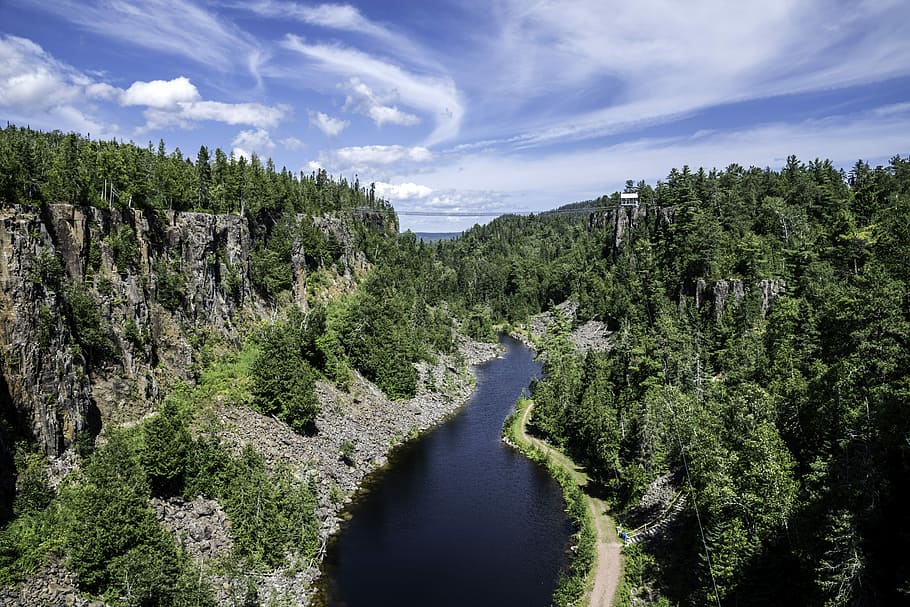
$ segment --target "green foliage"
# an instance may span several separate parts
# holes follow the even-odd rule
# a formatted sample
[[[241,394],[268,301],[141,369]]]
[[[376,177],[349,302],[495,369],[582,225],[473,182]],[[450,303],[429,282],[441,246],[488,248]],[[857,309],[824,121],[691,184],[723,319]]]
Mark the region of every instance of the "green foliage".
[[[725,604],[838,604],[900,601],[899,588],[910,588],[910,567],[899,546],[910,538],[905,515],[909,425],[904,411],[910,385],[906,336],[910,330],[910,275],[904,250],[910,245],[910,161],[897,157],[876,170],[858,162],[849,178],[825,160],[803,164],[791,156],[782,172],[732,165],[723,171],[672,170],[666,182],[639,191],[663,207],[646,206],[620,240],[613,237],[618,211],[591,216],[588,229],[565,217],[500,218],[434,250],[437,258],[459,278],[442,288],[466,316],[486,307],[494,320],[514,320],[570,295],[580,304],[580,319],[600,318],[614,329],[611,351],[579,362],[559,336],[566,330],[558,326],[542,344],[548,376],[534,387],[536,430],[569,450],[603,484],[619,512],[631,510],[658,474],[693,486],[721,601]],[[715,600],[705,554],[692,511],[680,515],[685,526],[657,552],[646,545],[629,572],[639,577],[626,595],[691,605]]]
[[[30,265],[28,269],[28,279],[32,284],[40,286],[47,290],[56,291],[61,287],[64,276],[64,269],[62,263],[57,255],[51,250],[43,247],[30,261]]]
[[[0,586],[11,585],[19,581],[27,574],[35,570],[43,563],[56,542],[56,534],[58,530],[58,521],[51,510],[24,512],[0,529]]]
[[[186,298],[186,277],[180,268],[177,260],[162,260],[157,260],[154,265],[156,282],[156,298],[159,304],[171,311],[177,311],[183,306]]]
[[[279,471],[270,476],[261,457],[248,445],[238,459],[232,461],[227,471],[228,481],[222,495],[218,497],[223,503],[232,524],[232,534],[235,540],[235,552],[253,566],[271,569],[283,562],[287,551],[296,550],[307,557],[312,557],[318,548],[317,543],[318,528],[314,514],[316,495],[312,482],[308,484],[295,481],[289,471]]]
[[[139,349],[143,348],[144,341],[138,327],[133,317],[128,317],[124,324],[123,335],[124,339],[130,343],[135,347]]]
[[[79,483],[66,486],[60,496],[61,536],[62,547],[67,555],[67,566],[79,576],[80,586],[97,595],[125,596],[127,605],[213,604],[209,593],[187,574],[187,557],[178,550],[171,539],[160,525],[148,502],[150,491],[141,463],[139,442],[135,433],[119,432],[110,436],[108,443],[91,458]]]
[[[294,308],[288,320],[265,327],[259,337],[259,352],[251,367],[253,406],[262,413],[276,416],[300,433],[309,433],[315,429],[315,418],[320,408],[315,393],[315,374],[310,359],[318,355],[315,345],[315,334],[320,332],[318,326],[310,326],[310,322],[318,324],[318,314],[307,317]]]
[[[49,485],[46,458],[38,454],[26,452],[23,446],[19,446],[16,451],[15,462],[17,478],[16,483],[16,494],[13,506],[16,517],[41,512],[49,505],[53,497],[53,493]]]
[[[251,277],[254,285],[264,294],[274,298],[283,291],[290,290],[292,283],[292,278],[290,262],[290,249],[286,247],[280,248],[267,248],[255,249],[251,254]]]
[[[183,485],[188,469],[192,440],[188,430],[188,421],[185,413],[181,412],[173,399],[166,399],[159,412],[142,426],[143,446],[140,459],[146,475],[153,489],[158,493],[171,494],[179,492]]]
[[[355,466],[355,461],[354,456],[356,449],[355,445],[350,441],[344,441],[340,446],[340,450],[341,458],[347,465],[351,466]]]
[[[102,319],[98,303],[84,284],[79,283],[70,286],[66,292],[66,298],[68,318],[72,332],[83,351],[92,356],[102,358],[108,355],[112,349],[109,327]]]
[[[193,163],[177,148],[168,154],[163,140],[156,148],[115,141],[92,141],[75,133],[65,134],[59,131],[45,133],[27,128],[8,126],[0,129],[0,198],[6,204],[38,204],[45,201],[123,208],[131,201],[133,208],[182,211],[193,210],[254,216],[283,211],[313,215],[322,212],[369,206],[381,211],[390,210],[389,204],[369,193],[356,182],[352,184],[343,179],[333,180],[322,170],[309,174],[295,174],[284,168],[278,171],[271,161],[228,155],[216,148],[214,153],[202,145]],[[338,246],[331,238],[322,238],[319,247],[313,247],[314,255],[333,256]],[[130,263],[128,255],[117,262],[118,269],[124,273]],[[390,221],[390,229],[397,230],[396,222]],[[104,189],[104,198],[97,196]]]
[[[134,272],[138,270],[139,255],[138,245],[135,232],[131,226],[127,224],[120,227],[108,235],[105,239],[106,244],[110,247],[114,263],[121,276],[124,277],[130,272]]]
[[[43,348],[48,348],[55,330],[56,319],[50,308],[45,305],[38,305],[38,327],[39,345]]]
[[[144,449],[140,457],[154,488],[165,494],[183,494],[187,500],[201,495],[216,499],[222,504],[232,525],[235,555],[250,567],[271,569],[282,563],[288,551],[295,551],[307,558],[313,557],[317,549],[318,526],[315,516],[316,488],[313,480],[299,482],[288,469],[280,468],[269,471],[260,455],[248,445],[239,458],[234,457],[220,439],[218,425],[210,422],[202,423],[195,437],[190,437],[188,431],[192,424],[191,413],[215,396],[241,404],[251,400],[246,387],[258,350],[249,346],[237,355],[215,363],[203,372],[195,390],[184,386],[169,395],[159,413],[143,424]]]

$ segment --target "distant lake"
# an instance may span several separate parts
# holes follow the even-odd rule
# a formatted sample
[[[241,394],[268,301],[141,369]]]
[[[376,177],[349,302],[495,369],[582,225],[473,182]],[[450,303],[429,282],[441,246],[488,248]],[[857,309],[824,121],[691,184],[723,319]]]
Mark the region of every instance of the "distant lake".
[[[426,242],[434,242],[444,240],[451,240],[460,237],[463,232],[444,232],[440,233],[432,232],[416,232],[415,235],[418,240],[422,240]]]

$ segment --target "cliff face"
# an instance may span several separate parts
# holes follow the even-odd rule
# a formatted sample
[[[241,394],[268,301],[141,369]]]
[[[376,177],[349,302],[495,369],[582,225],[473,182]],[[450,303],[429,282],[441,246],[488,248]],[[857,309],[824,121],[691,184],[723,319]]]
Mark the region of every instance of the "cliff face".
[[[164,370],[186,377],[194,359],[188,339],[203,328],[230,340],[235,316],[244,303],[257,304],[249,282],[250,229],[242,218],[191,213],[147,216],[139,211],[110,211],[53,204],[40,212],[19,208],[0,216],[0,257],[3,269],[0,278],[0,346],[4,355],[0,366],[7,388],[6,415],[20,435],[35,439],[47,455],[58,455],[72,445],[81,431],[97,432],[103,419],[122,421],[137,414],[137,407],[158,395],[158,375]],[[169,310],[162,303],[162,285],[166,283]]]
[[[655,230],[673,223],[675,211],[673,207],[661,207],[649,205],[641,205],[636,207],[617,207],[605,212],[592,213],[589,219],[589,228],[609,230],[612,235],[612,242],[614,255],[618,252],[625,242],[630,242],[634,237],[635,230],[646,224]]]
[[[252,244],[250,223],[240,216],[127,210],[108,210],[67,205],[50,205],[39,210],[21,207],[0,209],[0,401],[7,429],[0,428],[0,450],[9,453],[13,436],[34,439],[47,455],[56,456],[73,446],[82,432],[97,433],[103,423],[132,421],[149,412],[163,382],[191,378],[198,347],[212,340],[238,340],[237,324],[244,318],[264,317],[272,307],[255,292],[250,279]],[[341,242],[346,273],[366,262],[354,251],[349,232]],[[297,255],[293,267],[297,299],[305,301],[303,255]],[[320,219],[315,225],[336,235],[344,231],[337,220]]]
[[[747,284],[741,279],[730,279],[711,281],[701,279],[680,285],[678,297],[681,306],[685,305],[685,298],[694,300],[695,307],[700,309],[708,304],[718,322],[727,309],[749,299],[756,299],[762,314],[767,314],[773,303],[786,289],[786,282],[778,279],[763,279],[753,284]],[[646,226],[651,234],[658,233],[674,223],[675,211],[674,207],[661,207],[649,205],[643,205],[636,207],[618,207],[605,212],[592,213],[589,219],[589,228],[608,231],[614,258],[624,246],[634,241],[637,230]]]

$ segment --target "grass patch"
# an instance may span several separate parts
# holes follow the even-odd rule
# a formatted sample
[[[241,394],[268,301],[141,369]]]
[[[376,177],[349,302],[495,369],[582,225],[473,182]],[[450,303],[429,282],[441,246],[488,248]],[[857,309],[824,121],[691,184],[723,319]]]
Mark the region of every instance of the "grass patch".
[[[569,565],[561,574],[552,601],[553,607],[561,607],[575,604],[583,598],[589,586],[589,578],[596,561],[596,529],[588,506],[587,497],[580,487],[587,482],[587,476],[577,470],[572,461],[554,450],[546,453],[533,444],[525,440],[522,430],[522,423],[525,413],[532,401],[521,397],[516,404],[516,408],[504,421],[503,436],[530,459],[544,465],[550,474],[560,485],[566,505],[566,511],[575,530],[573,537],[576,549]]]

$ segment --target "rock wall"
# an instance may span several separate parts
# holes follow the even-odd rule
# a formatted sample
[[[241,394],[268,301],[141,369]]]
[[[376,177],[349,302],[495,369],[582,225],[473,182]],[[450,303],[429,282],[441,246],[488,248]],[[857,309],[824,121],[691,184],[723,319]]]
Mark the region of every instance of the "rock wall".
[[[166,385],[176,379],[192,380],[199,346],[212,340],[237,341],[239,325],[246,319],[267,317],[273,308],[255,292],[250,278],[252,242],[251,227],[244,216],[106,209],[50,204],[39,209],[18,206],[0,208],[0,407],[16,436],[35,440],[49,456],[58,456],[73,445],[81,432],[96,433],[104,423],[128,423],[148,413]],[[75,285],[87,295],[100,320],[101,347],[87,350],[79,330],[84,323],[74,321],[71,293]],[[331,217],[314,220],[316,226],[335,237],[343,248],[342,264],[348,277],[367,262],[354,248],[354,239],[344,222]],[[305,276],[301,250],[293,273],[299,284],[298,299],[305,303]],[[0,434],[0,450],[8,452],[13,438]]]
[[[711,303],[716,319],[720,320],[730,303],[738,304],[754,293],[760,293],[760,306],[762,314],[766,314],[775,300],[787,290],[785,281],[777,279],[765,279],[754,285],[745,285],[742,280],[734,279],[722,280],[709,283],[702,278],[693,282],[680,285],[679,296],[680,305],[684,305],[683,297],[694,298],[695,306],[700,309],[705,305]],[[589,228],[609,230],[614,257],[624,245],[634,240],[636,230],[646,225],[652,230],[661,230],[673,224],[675,217],[675,208],[649,205],[641,205],[637,207],[617,207],[605,212],[592,213],[589,219]]]
[[[641,205],[636,207],[619,207],[603,212],[592,213],[589,218],[589,228],[593,229],[597,228],[609,230],[612,235],[612,244],[614,256],[619,251],[625,241],[631,241],[638,227],[647,224],[654,228],[659,228],[671,225],[674,221],[675,209],[671,207],[663,207],[651,205]]]
[[[754,284],[746,284],[742,279],[729,279],[710,282],[700,279],[695,281],[680,285],[678,297],[680,309],[686,306],[688,301],[693,301],[697,309],[702,309],[707,305],[713,313],[715,320],[720,321],[726,311],[747,301],[755,300],[762,315],[767,315],[775,300],[786,292],[787,284],[783,279],[763,279]]]

